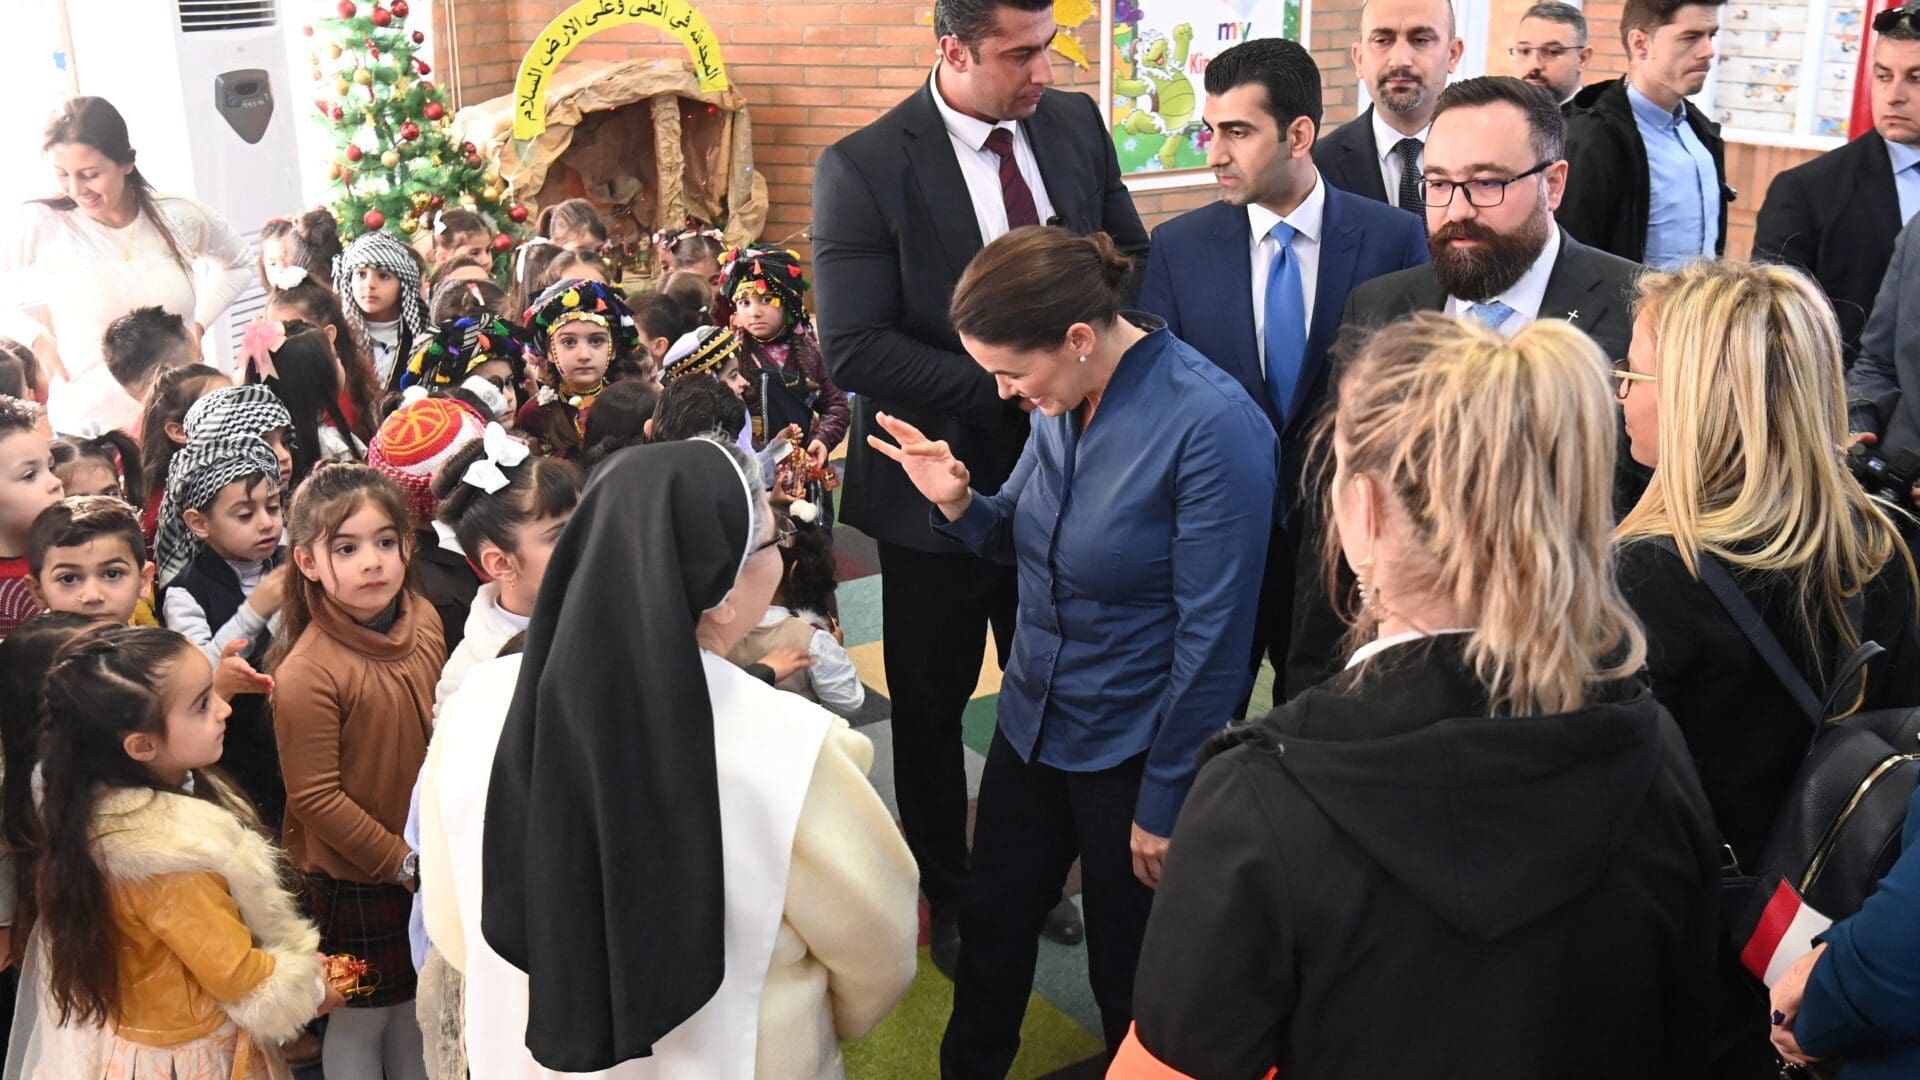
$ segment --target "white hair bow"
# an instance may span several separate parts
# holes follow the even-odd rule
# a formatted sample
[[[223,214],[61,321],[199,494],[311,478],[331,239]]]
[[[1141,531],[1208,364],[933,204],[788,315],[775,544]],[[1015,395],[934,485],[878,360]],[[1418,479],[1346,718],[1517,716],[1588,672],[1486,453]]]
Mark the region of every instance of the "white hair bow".
[[[295,265],[285,265],[274,271],[269,277],[269,282],[276,291],[282,291],[296,287],[303,283],[309,275],[306,267]]]
[[[510,407],[510,403],[503,390],[493,382],[482,376],[474,375],[462,381],[460,387],[472,394],[484,404],[495,419],[505,419]]]
[[[483,436],[484,457],[472,463],[462,475],[462,482],[476,487],[489,494],[495,493],[509,485],[509,479],[502,470],[522,463],[532,452],[526,444],[515,439],[497,422],[489,422]]]

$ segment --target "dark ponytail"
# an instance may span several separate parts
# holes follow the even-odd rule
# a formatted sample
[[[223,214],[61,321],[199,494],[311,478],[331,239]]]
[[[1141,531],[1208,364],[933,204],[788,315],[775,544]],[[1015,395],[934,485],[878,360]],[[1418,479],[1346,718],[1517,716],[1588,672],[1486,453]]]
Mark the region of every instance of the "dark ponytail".
[[[1071,325],[1083,322],[1099,330],[1114,323],[1123,304],[1122,290],[1134,264],[1103,231],[1081,237],[1056,227],[1030,226],[1016,229],[993,241],[974,257],[955,288],[950,305],[950,321],[956,332],[987,344],[1021,351],[1042,351],[1060,348]]]
[[[91,618],[70,612],[46,612],[24,623],[0,642],[0,751],[7,765],[0,791],[0,836],[13,857],[17,899],[8,961],[20,961],[35,915],[34,893],[35,867],[44,843],[44,828],[33,795],[33,777],[44,754],[44,688],[56,653],[77,635],[97,625]]]
[[[165,736],[166,710],[162,689],[169,674],[195,647],[178,633],[154,627],[106,626],[73,637],[56,655],[45,688],[44,841],[36,868],[35,899],[47,942],[49,997],[64,1025],[110,1024],[120,1016],[120,986],[107,880],[92,850],[95,807],[100,795],[125,787],[174,793],[145,765],[128,756],[123,740],[136,731]],[[217,784],[196,773],[193,786],[199,797],[214,800]]]

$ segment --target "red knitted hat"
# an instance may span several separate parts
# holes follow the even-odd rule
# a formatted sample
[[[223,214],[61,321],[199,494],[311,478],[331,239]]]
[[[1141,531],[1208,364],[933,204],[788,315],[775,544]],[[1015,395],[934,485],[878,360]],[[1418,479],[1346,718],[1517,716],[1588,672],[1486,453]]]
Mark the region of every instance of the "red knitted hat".
[[[453,398],[426,398],[401,406],[383,422],[370,445],[366,463],[399,485],[415,522],[431,522],[437,506],[431,487],[436,468],[465,444],[484,435],[486,421],[468,405]]]

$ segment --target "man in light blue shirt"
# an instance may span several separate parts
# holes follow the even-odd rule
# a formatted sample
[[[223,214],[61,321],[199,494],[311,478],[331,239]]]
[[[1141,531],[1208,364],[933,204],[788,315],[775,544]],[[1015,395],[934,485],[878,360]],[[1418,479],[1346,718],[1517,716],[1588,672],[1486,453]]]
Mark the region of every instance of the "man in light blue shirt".
[[[1630,59],[1630,73],[1620,80],[1592,85],[1574,95],[1568,133],[1568,178],[1556,219],[1576,240],[1624,258],[1666,269],[1689,258],[1714,257],[1725,251],[1727,206],[1734,194],[1724,184],[1724,145],[1718,126],[1686,99],[1701,90],[1715,58],[1715,42],[1724,0],[1626,0],[1620,31]]]
[[[1665,270],[1693,257],[1712,256],[1719,250],[1719,225],[1717,208],[1720,180],[1715,161],[1687,122],[1686,112],[1677,102],[1670,110],[1655,103],[1630,80],[1626,91],[1647,157],[1650,197],[1643,262]]]

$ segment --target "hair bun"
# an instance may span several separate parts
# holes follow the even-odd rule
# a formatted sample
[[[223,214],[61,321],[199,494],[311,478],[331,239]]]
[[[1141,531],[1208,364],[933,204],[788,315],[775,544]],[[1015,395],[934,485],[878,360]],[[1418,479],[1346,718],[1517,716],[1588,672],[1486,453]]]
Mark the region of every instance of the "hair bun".
[[[1103,231],[1096,231],[1086,237],[1100,263],[1102,278],[1109,287],[1117,290],[1133,270],[1134,260],[1119,249],[1109,234]]]

